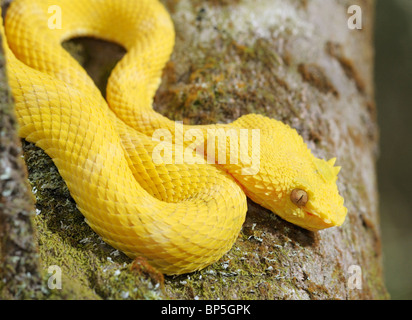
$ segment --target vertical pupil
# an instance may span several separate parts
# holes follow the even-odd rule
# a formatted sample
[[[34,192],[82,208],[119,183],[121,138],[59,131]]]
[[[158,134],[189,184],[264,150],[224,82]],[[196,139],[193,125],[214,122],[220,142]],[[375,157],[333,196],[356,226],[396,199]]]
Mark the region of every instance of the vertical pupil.
[[[300,189],[294,189],[291,193],[290,197],[292,202],[296,205],[300,207],[306,205],[308,201],[308,196],[306,192],[304,190]]]

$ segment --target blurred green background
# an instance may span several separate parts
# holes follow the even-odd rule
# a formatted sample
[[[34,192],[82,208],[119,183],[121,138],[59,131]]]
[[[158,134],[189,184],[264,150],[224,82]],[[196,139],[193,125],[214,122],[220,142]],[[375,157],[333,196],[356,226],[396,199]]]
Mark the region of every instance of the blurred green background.
[[[376,98],[380,131],[380,156],[378,164],[378,172],[380,199],[380,211],[386,285],[392,299],[412,299],[412,129],[412,0],[377,0],[375,35],[375,78]]]

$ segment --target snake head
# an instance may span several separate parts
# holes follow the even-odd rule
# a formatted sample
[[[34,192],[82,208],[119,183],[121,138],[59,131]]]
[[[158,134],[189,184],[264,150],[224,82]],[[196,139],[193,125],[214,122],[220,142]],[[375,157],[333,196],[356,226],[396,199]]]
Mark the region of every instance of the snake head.
[[[294,177],[290,182],[285,191],[285,196],[281,197],[284,204],[282,214],[285,219],[306,229],[314,231],[335,226],[340,226],[344,221],[348,210],[344,206],[344,199],[340,195],[336,184],[340,167],[335,167],[336,157],[328,161],[314,157],[309,150],[307,150],[301,169],[294,172]],[[289,194],[289,199],[286,198]]]
[[[303,228],[313,231],[340,225],[344,222],[347,212],[344,201],[338,190],[337,183],[338,174],[341,168],[335,166],[336,158],[327,161],[315,157],[309,149],[301,136],[293,129],[282,122],[256,115],[247,115],[236,121],[236,125],[261,128],[260,141],[260,168],[256,174],[248,176],[237,175],[236,178],[243,186],[246,194],[255,202],[270,210],[284,219]]]

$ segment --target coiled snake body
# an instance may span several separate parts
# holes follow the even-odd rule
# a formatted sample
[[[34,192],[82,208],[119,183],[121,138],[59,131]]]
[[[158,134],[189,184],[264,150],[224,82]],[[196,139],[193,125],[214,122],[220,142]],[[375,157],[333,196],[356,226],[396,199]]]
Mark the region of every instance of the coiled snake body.
[[[154,153],[160,142],[153,138],[157,129],[168,130],[173,136],[173,144],[189,145],[180,136],[174,135],[176,124],[153,110],[152,101],[160,81],[162,69],[169,58],[174,44],[174,31],[171,19],[164,7],[157,0],[15,0],[8,9],[2,34],[9,83],[14,99],[20,136],[42,148],[53,160],[66,183],[74,200],[90,226],[108,243],[131,257],[144,256],[154,266],[165,274],[181,274],[201,269],[217,260],[230,249],[239,234],[247,210],[246,196],[289,221],[312,231],[342,224],[347,213],[336,185],[338,167],[333,167],[335,160],[327,161],[315,158],[295,130],[278,121],[254,114],[246,115],[228,125],[182,126],[183,133],[193,129],[200,131],[206,144],[211,129],[239,132],[243,129],[258,129],[260,134],[259,165],[253,174],[246,173],[243,163],[203,164],[201,155],[194,155],[195,163],[167,163],[154,161]],[[108,81],[106,100],[82,67],[61,47],[62,41],[78,36],[92,36],[118,43],[126,49],[127,53],[114,69]],[[61,29],[49,29],[49,6],[61,7],[63,22]],[[231,148],[229,144],[224,146],[228,161]],[[250,152],[253,146],[250,142],[245,153]]]

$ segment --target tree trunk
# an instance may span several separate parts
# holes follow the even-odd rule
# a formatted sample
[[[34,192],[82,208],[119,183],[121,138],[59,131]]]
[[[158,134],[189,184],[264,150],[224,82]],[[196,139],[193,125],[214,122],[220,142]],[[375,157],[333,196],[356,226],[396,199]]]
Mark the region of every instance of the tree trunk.
[[[22,152],[21,143],[16,134],[16,121],[13,111],[13,107],[6,82],[3,50],[0,48],[0,146],[0,279],[0,298],[8,299],[19,298],[34,298],[41,295],[41,274],[39,268],[39,260],[36,242],[34,238],[33,219],[35,211],[33,198],[30,193],[27,178],[27,171],[21,158]]]
[[[171,118],[193,124],[229,122],[247,113],[259,113],[281,120],[295,128],[304,138],[315,155],[326,159],[337,157],[341,169],[338,185],[348,210],[348,216],[343,226],[316,232],[309,232],[284,221],[251,201],[245,223],[233,248],[216,263],[202,271],[176,277],[163,277],[143,261],[132,261],[107,245],[86,225],[49,158],[40,150],[29,144],[25,144],[25,156],[32,185],[36,193],[38,214],[35,219],[40,254],[44,268],[55,264],[62,269],[62,290],[46,289],[43,298],[115,298],[240,299],[379,299],[388,297],[383,281],[376,178],[377,130],[373,83],[373,29],[374,1],[316,0],[297,1],[269,0],[216,0],[212,1],[164,0],[164,4],[172,16],[176,31],[176,44],[171,60],[165,68],[161,86],[155,97],[155,109]],[[81,40],[68,43],[65,47],[81,61],[97,83],[101,83],[122,51],[95,40]],[[362,29],[349,29],[347,7],[357,3],[362,10]],[[110,61],[104,60],[109,56],[115,57]]]

